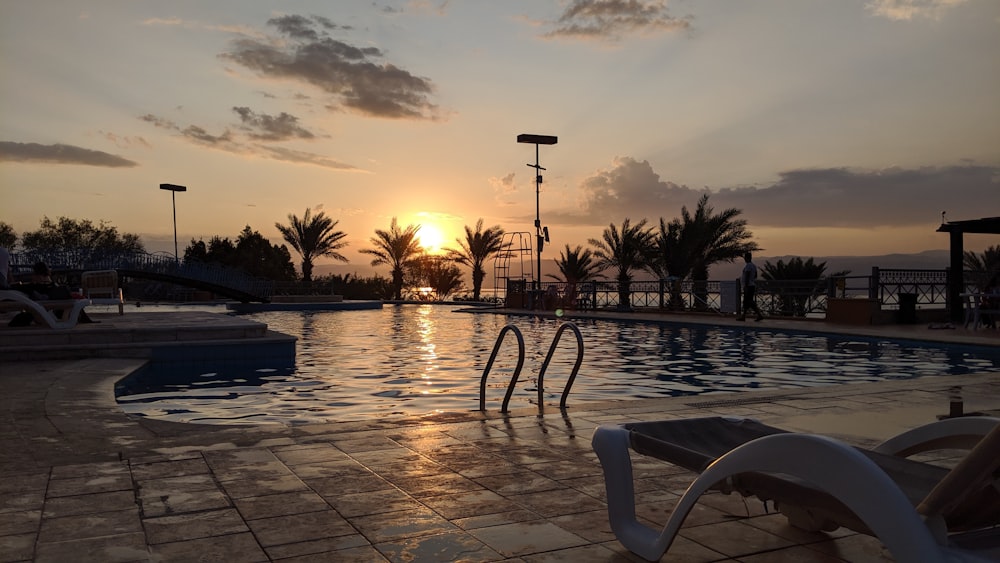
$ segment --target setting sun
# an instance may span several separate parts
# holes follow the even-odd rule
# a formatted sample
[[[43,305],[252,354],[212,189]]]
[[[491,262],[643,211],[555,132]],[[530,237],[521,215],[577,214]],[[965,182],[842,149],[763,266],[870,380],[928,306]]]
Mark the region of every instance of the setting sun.
[[[425,251],[431,254],[437,254],[442,252],[442,248],[448,244],[444,234],[440,228],[433,224],[425,223],[421,223],[420,229],[417,233],[417,237],[421,245]]]

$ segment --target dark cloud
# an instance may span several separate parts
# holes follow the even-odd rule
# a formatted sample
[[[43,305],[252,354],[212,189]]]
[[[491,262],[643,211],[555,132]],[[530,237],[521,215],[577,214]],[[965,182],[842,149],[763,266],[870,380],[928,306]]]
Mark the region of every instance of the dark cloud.
[[[352,165],[336,161],[324,156],[312,153],[273,146],[258,146],[261,153],[273,159],[288,162],[314,165],[344,171],[352,171],[363,172],[364,170]]]
[[[248,132],[249,137],[256,140],[273,141],[281,141],[294,138],[311,139],[316,135],[298,125],[298,118],[282,111],[277,117],[266,114],[257,114],[248,107],[232,107],[233,111],[239,115],[242,121],[244,130]]]
[[[311,84],[334,96],[337,101],[333,106],[338,109],[345,108],[370,116],[392,118],[429,119],[435,116],[436,106],[429,101],[433,86],[429,79],[416,76],[398,66],[382,61],[383,53],[376,47],[357,47],[330,37],[327,31],[337,27],[331,22],[318,17],[284,16],[268,21],[287,41],[270,41],[246,37],[234,40],[230,51],[219,56],[259,73],[265,77],[290,79]]]
[[[690,29],[690,18],[677,18],[669,14],[666,0],[573,0],[557,20],[549,25],[553,28],[544,36],[558,38],[562,37],[581,39],[615,40],[630,34],[650,34]]]
[[[0,141],[0,161],[15,162],[40,162],[60,164],[73,164],[115,168],[120,167],[137,167],[138,163],[113,154],[66,144],[58,144],[44,145],[36,143],[24,143],[5,141]]]
[[[610,169],[598,171],[580,184],[580,211],[566,210],[545,213],[554,224],[603,225],[626,218],[655,220],[662,217],[668,220],[679,216],[683,206],[693,209],[702,193],[710,193],[713,207],[722,209],[734,207],[741,210],[752,226],[787,227],[851,227],[860,228],[916,225],[939,221],[941,212],[947,210],[949,219],[954,220],[996,215],[1000,198],[1000,167],[975,164],[911,169],[897,168],[867,170],[840,168],[789,171],[780,174],[780,180],[771,186],[736,187],[713,190],[691,188],[661,179],[648,162],[625,157],[616,159]]]
[[[240,131],[248,131],[244,137],[227,128],[220,134],[216,135],[197,125],[181,126],[170,120],[150,114],[143,115],[139,119],[160,128],[173,131],[189,142],[236,154],[258,156],[286,162],[315,165],[342,171],[364,171],[354,166],[333,160],[325,156],[278,146],[263,144],[257,141],[279,141],[291,138],[312,139],[313,134],[297,126],[297,118],[283,112],[277,117],[254,113],[250,108],[234,107],[233,109],[247,125],[240,126]]]

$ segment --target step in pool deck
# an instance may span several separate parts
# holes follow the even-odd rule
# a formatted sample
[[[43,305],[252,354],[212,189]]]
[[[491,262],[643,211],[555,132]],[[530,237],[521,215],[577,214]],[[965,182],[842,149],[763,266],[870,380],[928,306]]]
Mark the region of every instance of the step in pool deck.
[[[515,410],[508,415],[478,412],[307,425],[212,426],[164,422],[125,415],[113,400],[114,383],[146,362],[141,358],[89,358],[0,362],[0,413],[0,561],[624,561],[641,561],[618,544],[608,526],[602,472],[590,445],[591,432],[602,423],[720,415],[753,417],[776,426],[831,435],[859,445],[870,445],[902,430],[947,414],[959,402],[965,412],[1000,413],[1000,379],[993,373],[750,393],[577,404],[562,412],[557,408]],[[813,534],[795,530],[756,501],[716,493],[703,496],[664,560],[693,561],[890,561],[878,540],[846,531]],[[642,519],[660,527],[693,475],[664,463],[644,458],[636,467]],[[917,328],[883,329],[882,336],[917,338]],[[969,334],[955,342],[999,342],[990,335]],[[194,324],[228,323],[226,314]]]

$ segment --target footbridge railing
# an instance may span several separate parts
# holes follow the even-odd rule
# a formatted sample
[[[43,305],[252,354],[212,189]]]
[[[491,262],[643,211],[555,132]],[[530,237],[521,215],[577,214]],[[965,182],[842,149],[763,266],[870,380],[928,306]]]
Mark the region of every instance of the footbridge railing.
[[[206,263],[189,260],[179,261],[172,255],[165,253],[152,254],[143,252],[115,253],[97,252],[87,249],[52,252],[21,252],[12,254],[11,262],[16,274],[28,273],[34,263],[44,262],[56,273],[63,272],[68,273],[92,270],[116,270],[122,276],[157,280],[210,291],[245,302],[256,301],[268,302],[273,294],[274,282],[253,277],[243,271],[213,263]]]

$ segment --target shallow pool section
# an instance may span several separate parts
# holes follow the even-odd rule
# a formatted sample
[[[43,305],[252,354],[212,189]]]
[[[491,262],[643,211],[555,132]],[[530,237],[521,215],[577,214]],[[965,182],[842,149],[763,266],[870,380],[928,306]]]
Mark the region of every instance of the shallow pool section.
[[[237,364],[204,365],[193,371],[189,366],[162,361],[123,380],[116,389],[119,404],[129,413],[171,420],[207,423],[279,422],[289,424],[360,420],[398,415],[417,416],[443,412],[463,412],[478,409],[480,379],[498,334],[508,322],[517,325],[525,337],[526,361],[509,407],[518,408],[537,402],[537,375],[561,320],[456,312],[457,307],[438,305],[388,305],[380,310],[323,312],[270,312],[247,315],[277,331],[299,337],[295,366]],[[577,320],[585,344],[584,361],[567,405],[588,401],[686,395],[765,389],[783,389],[980,372],[1000,368],[1000,348],[964,347],[723,327]],[[576,357],[576,342],[567,330],[545,374],[545,403],[557,404]],[[487,409],[498,410],[517,361],[516,339],[507,337],[488,380]]]

